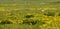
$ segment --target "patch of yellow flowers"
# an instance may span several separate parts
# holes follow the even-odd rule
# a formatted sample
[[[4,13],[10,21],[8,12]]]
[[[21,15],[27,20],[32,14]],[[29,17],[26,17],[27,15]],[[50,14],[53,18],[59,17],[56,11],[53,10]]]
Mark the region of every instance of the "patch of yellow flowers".
[[[8,20],[14,24],[22,24],[23,22],[23,20]]]
[[[50,7],[42,8],[27,8],[29,9],[22,8],[14,7],[12,8],[8,7],[10,8],[4,7],[0,7],[0,11],[5,11],[16,10],[58,10],[58,8],[53,8],[55,7],[49,8]]]

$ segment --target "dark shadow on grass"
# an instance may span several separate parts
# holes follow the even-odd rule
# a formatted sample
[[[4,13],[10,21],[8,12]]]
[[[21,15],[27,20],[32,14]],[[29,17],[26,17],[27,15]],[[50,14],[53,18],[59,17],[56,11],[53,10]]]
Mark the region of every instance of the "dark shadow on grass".
[[[13,23],[7,20],[4,21],[3,19],[0,24],[11,24]]]

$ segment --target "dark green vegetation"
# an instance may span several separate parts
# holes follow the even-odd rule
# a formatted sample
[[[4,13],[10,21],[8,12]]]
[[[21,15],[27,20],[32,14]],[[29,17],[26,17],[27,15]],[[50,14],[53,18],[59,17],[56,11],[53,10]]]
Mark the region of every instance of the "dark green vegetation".
[[[27,15],[24,17],[29,18],[34,17],[34,15]]]
[[[11,24],[13,23],[7,20],[4,21],[3,19],[0,23],[1,24]]]

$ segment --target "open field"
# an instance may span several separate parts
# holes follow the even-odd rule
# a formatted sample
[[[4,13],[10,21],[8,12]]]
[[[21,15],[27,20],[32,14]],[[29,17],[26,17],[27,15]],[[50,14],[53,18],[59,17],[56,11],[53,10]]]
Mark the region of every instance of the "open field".
[[[10,1],[6,0],[0,0],[1,1],[0,4],[0,29],[60,29],[60,0],[45,0],[47,1],[43,0],[42,1],[40,0],[8,0]]]

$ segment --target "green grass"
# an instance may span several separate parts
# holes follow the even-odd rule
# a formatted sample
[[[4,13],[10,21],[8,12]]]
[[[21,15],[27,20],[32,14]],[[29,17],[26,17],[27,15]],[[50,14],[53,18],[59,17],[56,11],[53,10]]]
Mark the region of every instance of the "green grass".
[[[30,20],[27,20],[27,18],[24,17],[29,13],[33,15],[39,14],[39,16],[36,17],[35,19],[39,20],[40,22],[37,23],[37,24],[34,25],[28,25],[28,24],[0,24],[0,29],[56,29],[59,28],[60,29],[60,25],[59,25],[60,21],[57,22],[58,21],[54,22],[54,19],[52,17],[48,17],[49,18],[49,21],[53,21],[49,24],[47,22],[44,22],[44,20],[42,18],[44,18],[45,16],[43,16],[44,14],[43,13],[46,13],[50,11],[58,12],[59,13],[60,11],[59,11],[60,10],[59,6],[60,7],[60,3],[56,3],[59,2],[59,0],[56,1],[56,0],[47,0],[47,1],[43,0],[41,1],[41,0],[10,0],[8,1],[8,0],[0,0],[0,10],[2,9],[4,9],[4,10],[11,10],[11,11],[0,11],[0,20],[8,20],[11,19],[11,20],[27,20],[28,23]],[[47,11],[43,12],[41,10],[31,10],[29,8],[46,8],[47,7],[51,8],[52,7],[52,8],[57,8],[57,10],[56,11],[55,10],[47,10]],[[14,10],[16,8],[19,9],[19,10],[16,11]],[[13,4],[17,4],[15,6]],[[46,16],[49,15],[48,13]],[[23,9],[20,9],[20,8],[23,8]],[[36,20],[33,20],[33,21],[36,21]],[[43,25],[46,25],[46,26],[43,26]],[[29,17],[28,19],[30,19]],[[40,14],[41,14],[41,15]],[[51,14],[52,15],[52,14]],[[34,18],[33,18],[34,19]],[[41,21],[40,20],[41,20]],[[54,28],[55,27],[55,28]]]
[[[54,26],[55,28],[59,28],[59,25],[58,22],[53,22],[51,24],[47,24],[47,22],[44,23],[47,24],[46,26],[43,26],[44,25],[43,21],[44,22],[44,20],[42,19],[41,18],[45,18],[43,16],[39,16],[38,19],[40,19],[42,21],[38,22],[37,24],[33,25],[30,26],[30,25],[27,24],[0,24],[0,27],[1,29],[45,29],[50,27],[50,29],[54,29]],[[7,12],[6,11],[5,12],[3,11],[3,12],[0,12],[0,20],[8,20],[8,19],[11,19],[11,20],[17,20],[17,19],[21,19],[22,20],[22,19],[25,19],[26,20],[27,18],[24,17],[27,15],[27,13],[31,13],[31,14],[34,14],[35,13],[35,14],[38,14],[41,13],[41,14],[44,13],[45,13],[38,10],[32,11],[32,10],[29,10],[29,11],[23,11],[23,10],[21,10],[19,11],[19,10],[18,11],[14,11],[14,12],[13,11]],[[50,18],[48,17],[50,22],[51,20],[54,21],[54,19],[50,17]],[[9,16],[13,16],[11,18],[9,18]],[[6,14],[9,14],[9,15],[6,16]],[[49,12],[49,10],[45,12]],[[54,11],[55,13],[56,11]],[[9,13],[11,13],[10,15]],[[16,16],[15,18],[14,16]],[[29,17],[28,19],[30,19]],[[28,21],[29,22],[30,20]],[[40,18],[40,17],[42,17]],[[55,23],[57,23],[55,24]],[[18,15],[19,14],[19,15]],[[21,18],[20,17],[21,17]],[[37,19],[37,18],[36,18]],[[57,26],[56,26],[57,25]],[[40,27],[41,26],[41,27]]]

